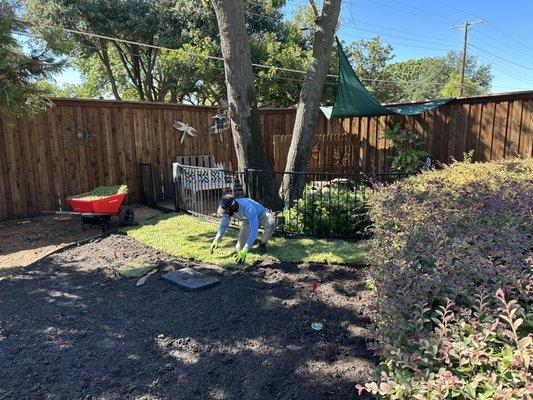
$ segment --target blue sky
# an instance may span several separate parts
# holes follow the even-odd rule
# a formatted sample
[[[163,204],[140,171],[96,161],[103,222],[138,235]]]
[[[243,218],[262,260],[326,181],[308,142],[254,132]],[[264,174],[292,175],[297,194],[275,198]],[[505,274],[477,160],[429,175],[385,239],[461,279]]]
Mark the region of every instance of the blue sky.
[[[442,56],[449,50],[462,50],[463,30],[452,29],[450,25],[470,21],[485,20],[482,24],[472,27],[469,33],[469,53],[478,55],[480,62],[491,65],[494,77],[492,91],[494,93],[533,89],[533,24],[531,20],[533,13],[533,0],[510,0],[506,1],[486,0],[345,0],[342,7],[339,36],[347,42],[379,35],[385,43],[389,43],[394,47],[395,61],[428,56]],[[78,83],[80,79],[79,75],[74,69],[68,69],[57,77],[57,81],[63,83]],[[289,16],[299,4],[308,4],[307,0],[288,0],[285,9]]]

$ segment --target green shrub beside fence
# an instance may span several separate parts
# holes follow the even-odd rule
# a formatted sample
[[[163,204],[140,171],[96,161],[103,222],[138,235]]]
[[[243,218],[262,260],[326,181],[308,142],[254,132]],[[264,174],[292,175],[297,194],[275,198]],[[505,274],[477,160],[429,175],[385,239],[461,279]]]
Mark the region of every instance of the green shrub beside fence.
[[[352,187],[348,188],[333,182],[329,187],[317,188],[310,184],[306,185],[302,197],[288,210],[283,213],[285,223],[284,228],[285,233],[296,233],[308,235],[356,237],[364,233],[370,223],[365,202],[366,187],[362,185],[356,188]]]

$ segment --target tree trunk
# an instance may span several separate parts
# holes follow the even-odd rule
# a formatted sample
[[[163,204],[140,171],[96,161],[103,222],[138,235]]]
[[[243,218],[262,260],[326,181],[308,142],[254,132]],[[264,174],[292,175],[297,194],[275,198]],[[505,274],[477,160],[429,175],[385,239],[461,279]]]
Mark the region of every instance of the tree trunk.
[[[256,91],[254,85],[251,55],[250,47],[245,25],[243,0],[211,0],[216,16],[219,29],[222,55],[224,59],[224,63],[232,132],[239,170],[254,169],[269,170],[256,100]],[[279,197],[275,189],[275,180],[272,174],[250,172],[252,179],[245,182],[247,192],[270,208],[278,209],[280,205]]]
[[[288,154],[285,171],[296,172],[302,172],[306,170],[308,165],[319,112],[319,108],[331,59],[332,45],[340,11],[341,0],[324,0],[321,14],[319,16],[314,2],[311,0],[316,16],[316,30],[314,36],[314,41],[312,61],[304,80],[301,91],[293,131],[291,143]],[[284,178],[280,192],[287,206],[300,196],[303,190],[305,181],[303,176],[286,174]]]

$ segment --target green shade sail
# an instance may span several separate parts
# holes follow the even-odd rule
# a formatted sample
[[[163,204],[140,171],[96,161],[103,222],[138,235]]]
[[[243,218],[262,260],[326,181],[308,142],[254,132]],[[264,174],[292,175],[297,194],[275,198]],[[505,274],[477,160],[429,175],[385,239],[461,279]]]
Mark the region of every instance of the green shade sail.
[[[450,101],[452,99],[443,99],[420,103],[405,104],[396,106],[383,106],[367,91],[353,70],[346,56],[338,39],[337,40],[339,62],[339,73],[336,97],[333,107],[320,107],[328,119],[331,117],[366,117],[392,115],[412,115],[419,114],[438,107]]]

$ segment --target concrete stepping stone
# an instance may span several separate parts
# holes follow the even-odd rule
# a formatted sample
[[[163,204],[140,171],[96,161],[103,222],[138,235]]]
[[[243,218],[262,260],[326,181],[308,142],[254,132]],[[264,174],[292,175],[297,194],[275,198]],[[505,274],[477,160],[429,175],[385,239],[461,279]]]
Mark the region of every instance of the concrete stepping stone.
[[[195,270],[191,268],[184,268],[179,270],[173,271],[162,275],[162,278],[172,283],[173,283],[186,290],[192,290],[205,289],[213,286],[219,283],[219,279],[205,274]]]

